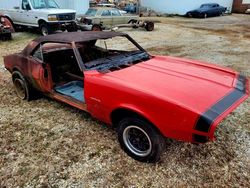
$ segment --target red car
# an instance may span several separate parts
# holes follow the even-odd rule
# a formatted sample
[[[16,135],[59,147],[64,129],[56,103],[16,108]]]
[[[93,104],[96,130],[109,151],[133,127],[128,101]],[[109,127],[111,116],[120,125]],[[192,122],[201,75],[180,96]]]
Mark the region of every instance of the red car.
[[[14,28],[13,28],[12,24],[7,18],[0,14],[0,37],[1,39],[5,39],[10,40],[12,37],[12,32],[14,32]]]
[[[214,134],[217,124],[249,96],[248,79],[232,70],[201,62],[166,56],[151,56],[127,34],[112,32],[76,32],[74,33],[62,33],[38,38],[31,42],[22,52],[4,57],[5,66],[12,75],[13,82],[18,96],[24,100],[29,100],[35,95],[35,91],[39,91],[45,95],[73,106],[89,113],[94,117],[117,128],[119,142],[127,154],[140,161],[147,162],[154,162],[158,160],[161,153],[165,148],[165,137],[195,143],[203,143],[214,139]]]

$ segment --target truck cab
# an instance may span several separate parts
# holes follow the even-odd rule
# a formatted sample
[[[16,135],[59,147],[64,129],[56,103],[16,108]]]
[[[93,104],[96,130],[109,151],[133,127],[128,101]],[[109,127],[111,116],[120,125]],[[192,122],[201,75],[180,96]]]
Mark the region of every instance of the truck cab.
[[[60,9],[57,3],[53,0],[17,0],[15,6],[7,9],[2,10],[5,16],[15,25],[25,26],[39,28],[42,35],[46,35],[51,34],[56,30],[68,30],[69,32],[78,30],[75,22],[76,12],[75,10],[64,9]]]

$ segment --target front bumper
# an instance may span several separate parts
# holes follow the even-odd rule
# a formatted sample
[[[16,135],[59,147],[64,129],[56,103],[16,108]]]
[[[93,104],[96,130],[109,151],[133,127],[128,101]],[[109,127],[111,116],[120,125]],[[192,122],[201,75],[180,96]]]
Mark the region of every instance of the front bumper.
[[[210,140],[214,140],[214,133],[217,126],[221,121],[245,100],[248,98],[249,94],[249,82],[247,78],[241,75],[239,75],[236,81],[234,88],[226,95],[223,98],[213,105],[202,114],[199,116],[194,127],[193,141],[197,143],[203,143]]]
[[[74,21],[70,21],[72,22],[49,22],[48,25],[52,28],[50,29],[57,30],[66,30],[68,28],[77,28],[76,22]]]
[[[85,31],[91,31],[93,26],[92,24],[79,24],[77,25],[80,30]]]

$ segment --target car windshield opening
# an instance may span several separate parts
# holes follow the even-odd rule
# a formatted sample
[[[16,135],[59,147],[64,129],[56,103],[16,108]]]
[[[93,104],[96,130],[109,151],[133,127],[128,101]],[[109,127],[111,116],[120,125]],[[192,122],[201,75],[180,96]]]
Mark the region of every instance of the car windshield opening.
[[[95,16],[97,12],[97,10],[95,9],[88,9],[88,10],[85,15],[90,16]]]
[[[53,0],[31,0],[32,7],[35,9],[39,9],[54,8],[59,8],[59,7],[55,1]]]
[[[120,36],[107,39],[100,39],[77,44],[77,46],[82,59],[86,70],[94,70],[103,71],[119,69],[125,68],[141,62],[147,60],[151,58],[149,54],[143,50],[143,49],[136,45],[126,37]]]

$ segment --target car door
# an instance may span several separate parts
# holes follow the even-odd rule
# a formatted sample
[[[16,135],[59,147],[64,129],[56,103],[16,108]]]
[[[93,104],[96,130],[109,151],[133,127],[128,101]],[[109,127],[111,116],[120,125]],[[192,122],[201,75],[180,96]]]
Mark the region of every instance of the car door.
[[[116,25],[121,24],[125,24],[126,22],[125,21],[125,17],[121,15],[121,14],[118,10],[114,9],[112,10],[111,11],[112,18],[113,20],[112,24],[113,26]]]
[[[219,9],[218,5],[214,4],[213,6],[212,4],[211,13],[210,12],[211,16],[214,16],[219,14],[219,10],[218,7]]]
[[[101,14],[101,23],[106,27],[111,27],[113,23],[112,16],[110,10],[106,10],[105,8]]]
[[[34,79],[32,81],[35,85],[36,89],[38,89],[45,93],[50,93],[52,90],[52,82],[51,71],[49,65],[44,62],[42,47],[42,45],[41,45],[34,51],[35,52],[28,57],[29,63],[29,70],[30,78]]]
[[[20,16],[19,20],[20,18],[21,22],[21,23],[28,24],[29,24],[30,19],[29,18],[29,13],[31,10],[30,2],[27,0],[22,0],[21,8],[20,13],[19,17]]]

